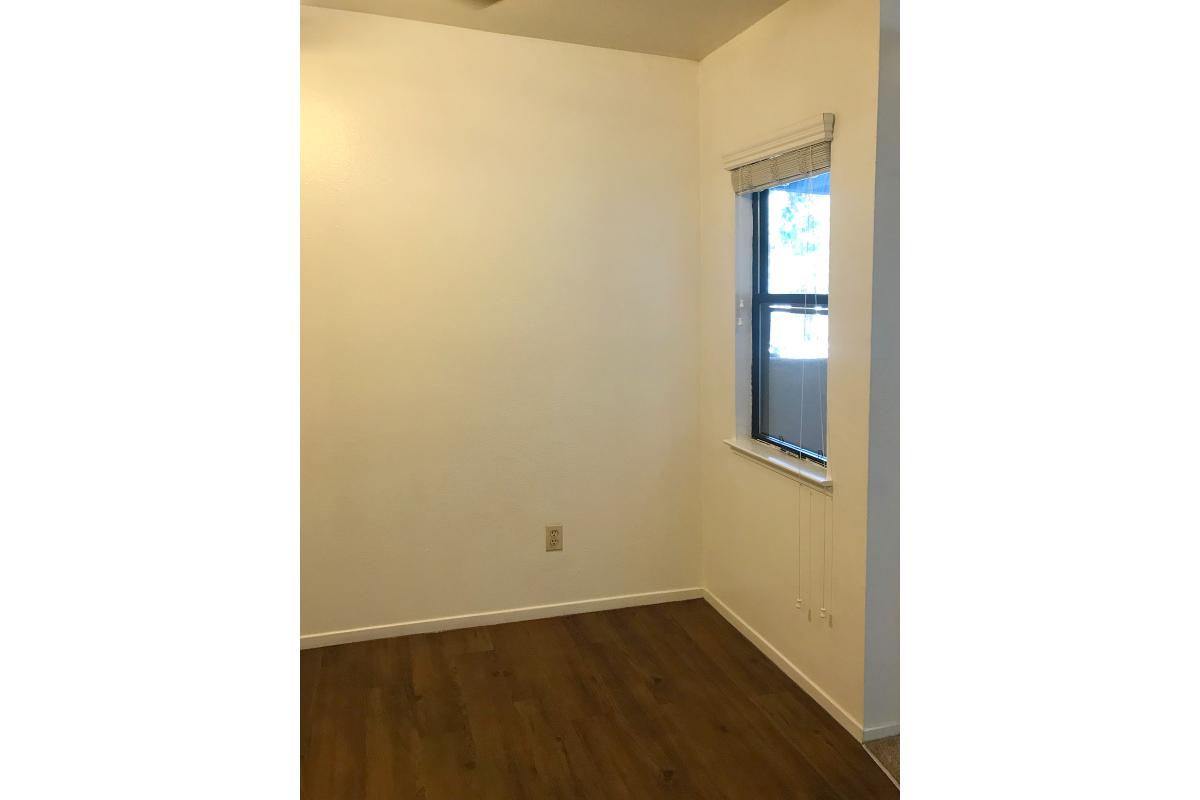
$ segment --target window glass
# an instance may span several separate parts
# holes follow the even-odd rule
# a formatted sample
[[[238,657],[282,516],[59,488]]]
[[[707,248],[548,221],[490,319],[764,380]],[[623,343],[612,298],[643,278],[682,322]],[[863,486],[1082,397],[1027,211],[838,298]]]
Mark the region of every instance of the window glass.
[[[830,201],[829,172],[767,190],[769,276],[767,291],[772,294],[818,293],[828,295],[829,233]]]
[[[828,172],[757,192],[754,197],[755,242],[754,351],[754,403],[753,436],[824,464],[827,457],[827,370],[829,347],[829,293],[830,185]]]
[[[807,313],[802,307],[786,306],[772,306],[770,312],[770,334],[768,354],[771,358],[792,359],[801,359],[828,358],[828,315],[824,313]]]

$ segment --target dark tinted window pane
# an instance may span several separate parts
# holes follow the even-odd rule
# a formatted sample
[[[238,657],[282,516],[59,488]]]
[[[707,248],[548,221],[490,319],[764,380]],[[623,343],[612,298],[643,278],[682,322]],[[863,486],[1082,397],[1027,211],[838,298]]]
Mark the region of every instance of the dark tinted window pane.
[[[828,318],[826,314],[808,313],[772,306],[763,316],[764,334],[769,342],[768,354],[760,381],[760,389],[765,390],[760,405],[760,428],[762,432],[819,455],[826,454],[826,425]]]

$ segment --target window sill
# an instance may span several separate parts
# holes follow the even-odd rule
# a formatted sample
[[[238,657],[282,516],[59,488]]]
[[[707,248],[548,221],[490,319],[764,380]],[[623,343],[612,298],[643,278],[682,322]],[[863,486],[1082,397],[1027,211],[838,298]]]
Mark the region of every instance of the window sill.
[[[788,477],[826,492],[832,492],[832,482],[826,469],[815,463],[792,456],[771,445],[746,437],[736,437],[724,440],[731,450],[738,454],[758,462]]]

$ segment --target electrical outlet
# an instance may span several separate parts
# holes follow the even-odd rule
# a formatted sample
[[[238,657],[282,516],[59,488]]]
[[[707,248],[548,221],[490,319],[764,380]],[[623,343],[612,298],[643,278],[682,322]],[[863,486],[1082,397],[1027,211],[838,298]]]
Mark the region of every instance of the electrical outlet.
[[[545,546],[546,551],[563,551],[563,525],[550,525],[545,528]]]

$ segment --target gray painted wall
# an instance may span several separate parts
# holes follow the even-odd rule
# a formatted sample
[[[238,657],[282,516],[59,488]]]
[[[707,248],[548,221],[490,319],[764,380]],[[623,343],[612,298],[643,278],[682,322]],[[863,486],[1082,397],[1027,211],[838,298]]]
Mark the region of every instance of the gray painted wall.
[[[899,511],[900,331],[899,190],[899,87],[900,75],[899,0],[881,0],[876,184],[873,262],[868,505],[864,726],[868,738],[872,727],[900,725]]]

